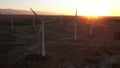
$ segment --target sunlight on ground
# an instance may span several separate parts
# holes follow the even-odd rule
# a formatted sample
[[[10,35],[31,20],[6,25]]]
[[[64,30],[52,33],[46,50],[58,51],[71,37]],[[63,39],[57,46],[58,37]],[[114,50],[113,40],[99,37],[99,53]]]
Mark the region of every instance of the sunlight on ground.
[[[84,16],[85,18],[90,19],[99,19],[101,17],[97,16]]]

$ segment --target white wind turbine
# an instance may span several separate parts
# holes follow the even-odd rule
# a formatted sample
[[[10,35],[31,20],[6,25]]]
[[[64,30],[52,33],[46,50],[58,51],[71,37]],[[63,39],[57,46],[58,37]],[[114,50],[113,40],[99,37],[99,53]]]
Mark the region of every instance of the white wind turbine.
[[[42,33],[41,37],[42,35],[42,56],[46,56],[45,47],[45,23],[48,22],[52,22],[56,20],[44,20],[38,17],[38,16],[35,12],[35,10],[34,12],[32,8],[29,9],[34,13],[35,18],[39,20],[41,23],[41,25],[39,29],[38,35],[38,37],[41,31]]]
[[[75,20],[74,31],[75,31],[74,34],[74,40],[77,40],[77,21],[78,23],[77,18],[77,8],[76,10],[75,16]]]

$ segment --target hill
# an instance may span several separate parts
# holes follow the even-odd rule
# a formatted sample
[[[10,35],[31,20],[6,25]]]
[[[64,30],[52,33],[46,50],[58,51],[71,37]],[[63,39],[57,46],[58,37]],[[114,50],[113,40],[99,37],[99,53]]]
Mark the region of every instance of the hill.
[[[31,11],[27,10],[23,10],[11,9],[0,9],[0,14],[5,14],[5,15],[10,14],[14,15],[12,14],[17,15],[32,15],[33,13]],[[58,14],[54,12],[42,11],[37,11],[35,12],[41,15],[56,15]]]

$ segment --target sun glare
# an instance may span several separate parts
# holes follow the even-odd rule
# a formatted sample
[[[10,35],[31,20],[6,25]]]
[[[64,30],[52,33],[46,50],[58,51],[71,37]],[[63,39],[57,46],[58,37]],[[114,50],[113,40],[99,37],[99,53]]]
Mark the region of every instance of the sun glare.
[[[109,8],[110,6],[107,1],[103,0],[81,0],[83,1],[78,1],[77,4],[78,2],[77,7],[79,11],[79,15],[90,16],[105,16],[109,14]],[[80,4],[79,5],[79,3],[80,3]]]
[[[101,17],[99,16],[84,16],[84,18],[91,19],[99,19]]]

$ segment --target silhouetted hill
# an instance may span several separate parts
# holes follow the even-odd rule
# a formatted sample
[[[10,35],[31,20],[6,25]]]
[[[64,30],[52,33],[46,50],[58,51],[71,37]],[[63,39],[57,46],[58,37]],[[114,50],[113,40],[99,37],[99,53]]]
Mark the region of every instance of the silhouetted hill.
[[[4,15],[9,14],[22,15],[29,15],[33,14],[31,11],[27,10],[23,10],[11,9],[0,9],[0,14],[6,14]],[[57,13],[53,12],[41,11],[37,11],[35,12],[41,15],[57,15]]]

